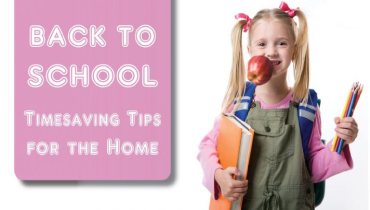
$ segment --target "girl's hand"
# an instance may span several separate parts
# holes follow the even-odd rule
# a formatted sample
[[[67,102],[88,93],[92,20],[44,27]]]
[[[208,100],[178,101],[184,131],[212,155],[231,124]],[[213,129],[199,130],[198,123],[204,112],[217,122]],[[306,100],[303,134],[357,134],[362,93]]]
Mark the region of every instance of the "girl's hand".
[[[229,167],[225,170],[221,169],[217,169],[215,173],[215,178],[221,189],[222,195],[227,199],[231,201],[234,201],[245,195],[247,193],[248,185],[248,180],[241,181],[239,180],[233,180],[232,175],[238,176],[240,175],[240,171],[235,167]]]
[[[337,116],[334,120],[336,125],[335,131],[338,137],[344,139],[343,146],[354,142],[357,136],[359,129],[358,131],[358,127],[357,123],[353,117],[348,117],[341,119],[338,117]]]

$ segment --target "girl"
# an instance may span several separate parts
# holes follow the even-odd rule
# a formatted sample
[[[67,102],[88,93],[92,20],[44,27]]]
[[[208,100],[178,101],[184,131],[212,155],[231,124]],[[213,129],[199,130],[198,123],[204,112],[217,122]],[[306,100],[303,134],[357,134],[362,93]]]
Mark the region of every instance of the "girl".
[[[247,50],[250,56],[263,55],[270,59],[273,63],[274,68],[272,78],[263,85],[257,86],[253,100],[255,105],[250,109],[246,122],[255,129],[255,133],[248,174],[246,182],[232,179],[232,175],[241,175],[237,168],[224,168],[219,164],[216,148],[220,122],[220,116],[216,119],[212,130],[204,137],[199,146],[200,151],[197,157],[201,163],[204,173],[203,183],[215,199],[219,199],[220,193],[231,202],[244,195],[242,209],[268,209],[271,205],[272,209],[294,210],[299,209],[314,209],[314,200],[313,183],[319,182],[341,172],[351,169],[353,165],[348,144],[353,143],[358,133],[357,123],[353,117],[341,119],[337,116],[334,120],[336,125],[335,132],[341,138],[345,140],[341,155],[331,151],[331,140],[326,146],[321,143],[321,123],[319,107],[316,112],[311,136],[308,146],[308,155],[306,161],[304,158],[299,127],[296,102],[306,103],[308,99],[309,79],[309,55],[307,22],[304,13],[299,9],[290,9],[283,1],[279,9],[268,9],[259,11],[253,19],[243,14],[236,15],[239,20],[232,31],[233,61],[229,82],[223,103],[222,112],[235,113],[239,105],[244,92],[246,80],[242,48],[242,33],[248,31],[249,35]],[[293,87],[289,87],[286,80],[287,76],[287,70],[291,62],[293,63],[295,82]],[[269,130],[259,129],[259,125],[271,125]],[[299,20],[299,26],[293,19],[296,15]],[[234,107],[234,100],[238,100]]]

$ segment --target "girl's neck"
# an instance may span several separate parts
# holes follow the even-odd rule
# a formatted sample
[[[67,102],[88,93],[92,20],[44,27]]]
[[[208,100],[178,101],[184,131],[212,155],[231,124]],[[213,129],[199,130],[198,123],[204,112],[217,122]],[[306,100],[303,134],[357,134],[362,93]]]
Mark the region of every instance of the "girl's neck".
[[[257,86],[255,93],[265,104],[272,105],[277,104],[285,98],[290,91],[290,88],[287,83],[286,78],[286,74],[284,74],[274,78],[271,78],[268,82],[263,85]]]

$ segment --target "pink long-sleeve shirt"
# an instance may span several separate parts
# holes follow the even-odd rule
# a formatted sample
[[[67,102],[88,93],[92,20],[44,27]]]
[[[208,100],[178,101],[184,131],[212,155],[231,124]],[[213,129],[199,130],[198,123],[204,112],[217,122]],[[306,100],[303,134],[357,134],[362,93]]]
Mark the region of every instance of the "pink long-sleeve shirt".
[[[313,128],[308,147],[308,166],[312,182],[316,183],[324,180],[332,176],[351,169],[353,168],[353,163],[348,144],[344,147],[340,155],[331,151],[332,140],[325,146],[321,141],[321,119],[319,107],[317,107]],[[204,137],[199,146],[199,151],[197,158],[200,162],[203,169],[204,176],[203,181],[204,186],[210,191],[213,198],[218,199],[219,195],[219,188],[214,176],[216,170],[223,167],[219,163],[216,149],[219,132],[221,118],[219,115],[214,122],[213,129]],[[255,101],[259,101],[262,109],[273,109],[288,108],[290,100],[292,100],[292,90],[282,101],[274,105],[264,104],[258,96],[255,97]],[[232,105],[228,110],[233,110]]]

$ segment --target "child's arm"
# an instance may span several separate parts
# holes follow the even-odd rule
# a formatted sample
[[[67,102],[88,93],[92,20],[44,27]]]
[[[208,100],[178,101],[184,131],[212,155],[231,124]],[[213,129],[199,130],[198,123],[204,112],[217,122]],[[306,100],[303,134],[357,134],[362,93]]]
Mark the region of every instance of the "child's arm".
[[[321,142],[321,119],[319,107],[317,107],[316,115],[315,117],[313,129],[308,147],[308,165],[310,172],[311,176],[311,180],[315,183],[322,181],[332,176],[351,169],[353,168],[353,163],[350,151],[348,145],[344,147],[341,154],[339,155],[336,153],[331,151],[332,140],[328,142],[326,146]]]
[[[218,154],[216,149],[220,126],[221,117],[219,116],[215,121],[213,129],[204,137],[199,146],[200,151],[197,157],[201,164],[203,169],[204,175],[203,183],[206,188],[210,191],[213,198],[217,200],[222,190],[223,196],[229,200],[233,201],[237,200],[240,196],[244,196],[246,194],[248,186],[248,181],[246,180],[243,181],[235,180],[231,177],[234,175],[239,176],[240,174],[239,170],[234,167],[230,167],[224,170],[219,163]]]
[[[233,174],[238,176],[240,173],[237,168],[232,168],[230,167],[224,170],[219,163],[218,154],[216,149],[220,126],[221,120],[221,115],[216,118],[214,124],[213,129],[204,137],[199,146],[200,153],[199,151],[197,158],[200,162],[203,169],[204,176],[203,181],[204,186],[210,191],[213,198],[217,200],[221,192],[221,190],[225,198],[231,201],[238,199],[241,196],[245,196],[248,186],[248,180],[241,181],[232,179]],[[230,113],[235,106],[232,102],[225,112]],[[217,179],[219,183],[215,180]]]
[[[219,115],[216,119],[214,123],[213,129],[204,137],[199,146],[200,151],[197,156],[197,158],[200,162],[203,169],[204,176],[203,181],[203,185],[210,191],[213,198],[218,199],[220,191],[217,183],[215,180],[215,171],[220,168],[222,169],[222,167],[219,163],[218,154],[216,150],[221,118]]]

